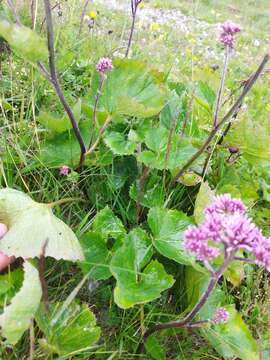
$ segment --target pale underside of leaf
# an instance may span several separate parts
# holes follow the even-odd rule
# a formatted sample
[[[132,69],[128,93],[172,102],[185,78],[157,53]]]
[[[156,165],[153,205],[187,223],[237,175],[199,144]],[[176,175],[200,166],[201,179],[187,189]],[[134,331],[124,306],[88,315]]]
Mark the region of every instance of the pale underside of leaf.
[[[6,338],[8,343],[12,344],[16,344],[25,331],[27,330],[30,324],[31,320],[34,316],[39,306],[42,294],[41,284],[39,278],[39,273],[35,266],[28,262],[24,262],[24,281],[22,286],[18,293],[14,297],[10,305],[5,308],[3,313],[0,317],[0,321],[1,329],[2,336]]]
[[[8,226],[9,230],[0,243],[0,251],[10,256],[22,257],[25,259],[41,256],[44,248],[46,256],[54,257],[56,259],[62,259],[74,261],[83,260],[84,258],[79,242],[72,230],[63,222],[54,215],[49,207],[45,204],[39,204],[23,193],[13,189],[2,189],[0,192],[0,220]]]

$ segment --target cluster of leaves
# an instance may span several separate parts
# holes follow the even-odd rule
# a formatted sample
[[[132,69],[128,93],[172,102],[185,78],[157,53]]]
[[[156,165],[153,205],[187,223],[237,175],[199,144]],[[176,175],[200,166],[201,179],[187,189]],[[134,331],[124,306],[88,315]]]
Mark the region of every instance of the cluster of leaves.
[[[97,105],[95,101],[101,79],[91,63],[91,86],[79,96],[72,96],[72,109],[86,144],[101,137],[98,145],[85,162],[83,170],[76,178],[80,193],[86,196],[88,210],[93,208],[96,214],[78,240],[72,230],[54,215],[50,206],[36,202],[22,192],[6,188],[0,191],[0,221],[8,225],[9,231],[0,243],[0,251],[24,259],[24,275],[19,269],[0,277],[0,298],[3,311],[0,317],[3,338],[10,344],[16,344],[34,319],[43,335],[38,344],[44,351],[62,356],[83,349],[89,349],[98,341],[101,330],[96,325],[95,317],[86,304],[77,302],[52,302],[47,310],[41,303],[42,288],[35,258],[39,258],[44,250],[47,257],[76,262],[87,279],[102,282],[106,280],[113,284],[114,303],[123,310],[158,299],[166,290],[173,289],[177,276],[171,270],[172,265],[181,267],[185,273],[186,312],[197,302],[207,283],[208,275],[183,248],[183,234],[189,225],[202,222],[204,207],[213,199],[214,193],[201,177],[208,154],[203,154],[179,180],[174,190],[167,185],[205,140],[212,120],[216,94],[207,83],[198,80],[196,90],[181,82],[170,82],[167,75],[139,60],[113,59],[114,70],[107,74]],[[245,114],[241,114],[238,122],[234,123],[225,141],[214,149],[206,176],[219,193],[228,192],[240,197],[250,206],[262,199],[267,214],[269,198],[269,156],[268,151],[269,126],[263,123],[257,124]],[[80,148],[67,115],[61,110],[51,112],[40,106],[36,126],[41,134],[39,146],[31,155],[29,163],[22,171],[30,177],[30,171],[47,168],[53,171],[63,165],[71,166],[74,175],[80,154]],[[198,319],[208,319],[221,304],[231,313],[227,324],[203,327],[199,332],[223,358],[259,359],[256,342],[233,303],[228,301],[223,287],[219,286],[201,311]],[[0,33],[16,54],[35,66],[48,57],[44,39],[30,29],[0,18]],[[22,168],[22,156],[15,147],[9,148],[8,138],[2,137],[1,144],[5,150],[1,158],[0,166]],[[245,269],[242,264],[229,268],[224,277],[232,286],[238,286],[245,276]],[[156,339],[151,338],[146,348],[152,357],[156,358]],[[227,149],[231,146],[238,147],[240,156],[233,161]],[[32,136],[23,136],[25,148],[32,147]],[[108,118],[111,122],[103,133],[102,129]],[[96,112],[96,127],[92,125]],[[190,96],[194,102],[191,110]],[[9,103],[5,98],[7,112]],[[257,138],[253,137],[255,127]]]

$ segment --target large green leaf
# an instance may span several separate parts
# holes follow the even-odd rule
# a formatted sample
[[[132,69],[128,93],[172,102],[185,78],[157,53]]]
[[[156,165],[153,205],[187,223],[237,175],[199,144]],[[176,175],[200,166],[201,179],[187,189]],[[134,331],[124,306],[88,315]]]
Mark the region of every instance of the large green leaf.
[[[269,124],[264,124],[257,121],[249,118],[243,118],[234,124],[233,128],[229,134],[229,139],[230,143],[234,146],[238,146],[242,155],[253,165],[262,167],[269,166],[270,152],[269,144],[270,140],[270,129]]]
[[[60,131],[51,138],[50,136],[41,144],[40,149],[40,153],[36,161],[39,165],[56,166],[67,165],[73,167],[77,166],[80,158],[80,153],[81,153],[79,144],[74,134],[73,130],[62,133]],[[81,133],[84,140],[87,145],[90,138],[91,130],[89,126],[85,121],[80,126]],[[65,123],[68,124],[68,123],[65,119]],[[88,159],[86,157],[86,162]]]
[[[78,353],[90,348],[95,343],[96,343],[100,336],[100,328],[96,326],[96,320],[94,314],[91,312],[86,304],[80,305],[76,303],[73,303],[63,311],[58,319],[58,312],[62,310],[62,303],[51,304],[49,315],[45,311],[43,306],[41,306],[35,318],[39,327],[47,339],[40,339],[41,346],[51,353],[55,353],[59,355],[68,355],[74,352]],[[57,318],[56,322],[53,320]]]
[[[155,168],[160,170],[167,169],[171,170],[176,169],[185,164],[187,160],[196,152],[196,148],[192,145],[189,139],[181,138],[180,139],[179,134],[172,134],[170,149],[168,157],[166,161],[167,151],[167,146],[169,139],[169,131],[163,127],[158,128],[153,128],[148,130],[145,135],[145,142],[147,146],[150,150],[145,150],[141,152],[138,156],[138,160],[142,162],[147,166],[151,168]]]
[[[226,309],[229,313],[229,320],[226,324],[222,324],[214,326],[213,329],[208,330],[204,329],[203,328],[202,333],[220,355],[226,359],[232,359],[239,358],[242,360],[259,360],[260,358],[257,352],[257,346],[256,341],[253,337],[249,329],[243,320],[240,314],[235,310],[234,306],[227,306]]]
[[[89,277],[98,280],[103,280],[112,276],[110,269],[110,263],[112,255],[116,248],[120,246],[125,235],[126,231],[121,221],[113,212],[109,207],[106,207],[98,212],[94,219],[92,226],[93,231],[88,232],[81,237],[80,242],[82,246],[85,258],[85,261],[81,262],[80,266],[84,274],[89,274]],[[113,238],[115,241],[109,251],[108,246],[108,242],[109,238]]]
[[[235,310],[233,305],[229,306],[224,306],[229,313],[229,322],[222,324],[209,326],[201,329],[200,332],[225,359],[229,359],[237,357],[244,360],[257,360],[259,359],[256,352],[256,342],[247,326],[242,319],[240,314]],[[195,305],[206,288],[209,281],[209,275],[204,274],[197,271],[190,267],[186,268],[186,275],[185,279],[186,283],[187,295],[190,309]],[[218,285],[216,288],[200,311],[197,318],[203,320],[210,319],[218,308],[226,303],[226,295]]]
[[[39,273],[35,266],[28,262],[24,262],[24,279],[22,287],[12,300],[11,304],[4,308],[4,312],[0,316],[0,325],[2,329],[2,336],[5,337],[10,344],[16,344],[25,331],[27,330],[39,306],[42,294],[41,284],[39,278]]]
[[[41,111],[37,119],[39,123],[41,123],[47,129],[53,133],[62,133],[72,129],[72,125],[70,120],[67,115],[65,115],[61,117],[57,116],[52,113],[43,111]],[[72,110],[77,123],[79,123],[81,114],[81,100],[79,99],[75,105],[74,105]]]
[[[111,262],[111,271],[117,282],[114,292],[114,298],[117,305],[122,308],[126,309],[138,304],[149,302],[159,297],[161,292],[169,288],[173,285],[174,281],[172,276],[167,274],[161,264],[157,260],[149,262],[153,253],[151,241],[145,232],[141,228],[136,228],[127,235],[124,243],[121,248],[118,249],[114,255]]]
[[[134,152],[136,148],[136,143],[129,140],[129,139],[125,138],[125,135],[122,133],[114,131],[108,131],[105,133],[104,140],[105,144],[109,147],[112,152],[117,155],[132,155]]]
[[[111,253],[108,249],[106,244],[103,238],[100,233],[94,232],[89,232],[84,234],[80,240],[85,257],[85,261],[81,262],[80,266],[84,274],[89,274],[89,277],[98,280],[104,280],[108,278],[112,275],[109,268],[111,257]]]
[[[46,60],[48,56],[46,44],[44,40],[36,33],[30,29],[24,26],[18,26],[17,24],[13,24],[4,19],[0,19],[0,34],[9,44],[14,51],[19,55],[32,62],[36,62]]]
[[[94,219],[93,224],[93,231],[101,233],[105,240],[107,240],[108,236],[110,236],[115,239],[122,237],[126,234],[126,231],[124,226],[120,219],[116,216],[114,214],[112,210],[107,206],[107,207],[98,212]]]
[[[27,195],[22,192],[10,188],[0,189],[0,221],[6,224],[9,230],[1,240],[0,245],[0,251],[10,256],[22,257],[26,259],[40,256],[42,252],[44,245],[47,244],[45,250],[46,256],[50,256],[56,259],[64,259],[74,261],[85,259],[84,258],[80,245],[73,231],[63,222],[54,215],[51,208],[46,204],[38,203],[34,201]]]
[[[169,210],[164,208],[156,207],[151,209],[150,210],[148,216],[148,223],[153,234],[153,244],[157,250],[159,252],[164,256],[174,260],[181,264],[190,264],[194,263],[194,259],[191,255],[187,253],[183,247],[183,240],[184,232],[187,228],[193,222],[185,214],[176,210]]]
[[[150,117],[158,114],[165,104],[167,91],[166,90],[163,77],[145,64],[137,60],[123,59],[116,59],[114,62],[114,69],[108,73],[105,82],[99,102],[99,108],[106,111],[111,114],[115,114],[115,113],[139,117]],[[92,85],[92,93],[95,94],[97,90],[99,81],[99,74],[95,74]]]

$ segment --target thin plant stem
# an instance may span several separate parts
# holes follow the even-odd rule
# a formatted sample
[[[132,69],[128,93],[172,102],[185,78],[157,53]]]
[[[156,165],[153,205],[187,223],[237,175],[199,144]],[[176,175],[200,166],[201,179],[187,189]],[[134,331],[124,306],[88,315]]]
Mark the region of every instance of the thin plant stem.
[[[194,88],[193,90],[190,97],[188,104],[188,106],[186,114],[183,122],[183,126],[181,132],[181,136],[182,138],[185,134],[185,131],[187,126],[188,120],[191,114],[193,102],[195,90]]]
[[[126,59],[127,58],[129,54],[132,42],[135,28],[135,24],[136,20],[137,11],[139,4],[143,1],[141,0],[131,0],[132,19],[132,22],[129,36],[128,43],[125,55]]]
[[[80,198],[66,198],[62,199],[46,204],[48,207],[53,208],[53,207],[62,205],[67,203],[74,202],[85,202],[85,200]]]
[[[83,139],[77,122],[75,118],[74,114],[65,97],[62,91],[58,78],[56,70],[55,60],[54,39],[54,35],[52,17],[50,2],[50,0],[44,0],[45,13],[47,28],[47,34],[49,57],[49,63],[51,82],[59,99],[63,106],[69,118],[73,128],[75,135],[80,146],[81,152],[79,164],[79,168],[82,166],[85,158],[86,148],[85,144]]]
[[[140,178],[139,183],[139,189],[136,201],[136,220],[137,224],[139,223],[141,212],[141,200],[143,192],[146,179],[149,174],[150,170],[150,168],[149,167],[145,167]]]
[[[214,115],[213,123],[213,127],[214,129],[217,125],[218,121],[218,117],[221,105],[221,102],[224,90],[225,81],[228,69],[229,59],[230,53],[230,49],[228,45],[225,50],[224,62],[223,67],[222,73],[219,90],[218,93],[217,98]]]
[[[35,320],[31,319],[29,333],[30,331],[30,337],[29,335],[30,340],[29,353],[29,360],[34,360],[35,356],[35,338],[34,325],[34,321]]]
[[[37,14],[38,4],[38,0],[31,0],[30,9],[32,25],[33,30],[35,29],[36,25]]]
[[[92,136],[90,136],[90,140],[88,148],[88,150],[90,149],[92,144],[92,140],[96,127],[97,119],[96,121],[97,109],[100,98],[102,94],[102,90],[103,86],[106,76],[104,73],[102,73],[100,78],[98,87],[97,92],[95,98],[95,100],[93,112],[93,123]]]
[[[217,133],[230,118],[234,116],[235,112],[238,110],[241,105],[243,100],[255,83],[260,76],[270,58],[270,54],[266,54],[256,71],[251,77],[249,81],[246,85],[241,94],[233,105],[222,119],[218,123],[215,128],[213,128],[209,135],[203,144],[200,148],[187,162],[179,171],[175,177],[172,180],[170,184],[171,186],[175,184],[180,176],[182,176],[187,169],[194,163],[210,144]]]
[[[48,243],[49,239],[47,239],[44,244],[38,262],[39,277],[41,285],[42,293],[42,299],[46,313],[48,314],[49,312],[49,303],[48,288],[45,276],[46,262],[45,258],[46,254],[46,250]]]
[[[147,341],[148,337],[158,331],[173,328],[191,327],[192,321],[207,301],[212,292],[215,288],[219,280],[223,274],[226,270],[228,266],[233,259],[233,253],[229,256],[225,257],[223,264],[219,268],[218,270],[211,275],[208,285],[206,289],[196,304],[193,308],[187,315],[187,316],[182,319],[175,321],[159,324],[151,328],[145,332],[142,345],[139,348],[139,353],[143,352],[145,342]]]
[[[94,144],[86,151],[85,156],[87,156],[93,153],[93,152],[99,144],[101,140],[103,134],[106,129],[112,120],[112,117],[110,116],[109,115],[102,127],[100,128],[98,136]]]
[[[13,15],[13,16],[15,19],[17,25],[22,26],[22,24],[16,10],[16,8],[12,0],[7,0],[7,4],[11,11]]]
[[[90,0],[86,0],[84,4],[83,9],[81,16],[79,31],[79,37],[82,31],[83,26],[83,22],[85,17],[88,5],[89,4]]]
[[[169,131],[167,146],[166,150],[165,159],[164,168],[166,169],[167,167],[170,154],[172,142],[173,136],[176,127],[177,119],[179,114],[179,110],[178,112],[177,110],[173,118],[172,124]]]
[[[236,257],[238,256],[234,257],[234,260],[247,263],[249,264],[253,264],[256,265],[256,264],[255,260],[246,258],[238,257]]]

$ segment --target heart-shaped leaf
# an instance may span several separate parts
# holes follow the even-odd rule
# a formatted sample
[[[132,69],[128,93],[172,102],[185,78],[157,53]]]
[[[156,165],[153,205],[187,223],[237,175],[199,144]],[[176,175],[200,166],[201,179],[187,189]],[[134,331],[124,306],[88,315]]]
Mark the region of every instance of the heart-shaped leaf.
[[[184,232],[187,228],[192,222],[188,216],[183,213],[176,210],[169,210],[164,208],[158,207],[150,209],[148,216],[148,223],[153,234],[153,244],[157,250],[159,252],[164,256],[174,260],[181,264],[194,264],[194,259],[191,255],[187,253],[183,247],[183,238]]]
[[[113,211],[108,207],[105,207],[104,209],[98,212],[94,219],[93,226],[93,231],[101,233],[105,240],[107,240],[108,236],[110,236],[115,239],[122,237],[126,234],[126,231],[121,221],[118,217],[114,215]]]
[[[105,135],[104,140],[105,144],[109,147],[112,152],[117,155],[132,155],[134,152],[136,148],[136,143],[132,142],[125,138],[124,134],[119,132],[113,131],[107,131]]]
[[[106,243],[100,233],[94,232],[89,232],[84,234],[80,240],[85,257],[85,261],[81,262],[80,266],[84,274],[89,274],[89,277],[95,280],[103,280],[108,279],[112,275],[110,271],[111,252],[108,249]]]
[[[79,353],[80,351],[84,351],[90,348],[100,338],[100,328],[96,326],[96,321],[95,317],[86,304],[80,305],[76,303],[72,303],[69,307],[68,306],[55,323],[53,319],[58,317],[58,313],[62,308],[62,303],[58,303],[50,305],[49,314],[46,313],[43,306],[41,306],[35,318],[39,327],[47,338],[40,340],[40,345],[51,353],[54,353],[60,355],[68,355],[74,352]]]
[[[24,279],[22,287],[12,300],[10,305],[5,308],[3,314],[0,315],[0,325],[2,329],[2,336],[5,337],[10,344],[16,344],[23,334],[28,328],[30,325],[31,318],[32,320],[39,306],[42,294],[41,284],[39,278],[39,273],[35,266],[28,262],[24,262]]]
[[[121,221],[113,212],[109,207],[106,207],[98,212],[94,219],[92,227],[93,231],[88,232],[81,237],[80,242],[82,246],[85,258],[85,261],[81,262],[80,266],[84,274],[89,274],[89,277],[95,280],[104,280],[112,276],[109,265],[110,263],[113,251],[122,244],[122,240],[126,233],[125,229]],[[111,249],[109,251],[107,243],[110,237],[115,240]]]
[[[62,133],[72,129],[72,125],[67,115],[65,115],[61,117],[57,116],[52,113],[43,111],[41,111],[37,119],[39,123],[40,123],[47,129],[53,133]],[[78,123],[79,123],[81,114],[81,100],[79,99],[72,109],[74,116],[77,122]]]
[[[54,215],[51,208],[46,204],[38,203],[34,201],[27,195],[22,192],[13,189],[8,188],[0,190],[0,221],[6,224],[9,230],[0,242],[0,251],[10,256],[22,257],[26,259],[40,256],[46,244],[45,254],[56,259],[62,259],[74,261],[83,260],[84,258],[79,242],[72,230],[63,222]]]
[[[162,265],[157,260],[149,262],[153,253],[151,241],[147,235],[146,232],[139,228],[136,228],[127,235],[122,247],[117,250],[112,259],[111,264],[111,272],[118,282],[114,291],[114,298],[117,305],[124,309],[130,308],[136,304],[142,304],[153,300],[159,297],[161,292],[169,288],[174,284],[174,278],[166,273]]]
[[[103,87],[102,94],[99,101],[99,110],[105,110],[110,114],[121,114],[139,117],[150,117],[158,114],[165,104],[167,91],[164,84],[164,77],[143,63],[137,60],[125,59],[116,59],[114,62],[114,69],[108,73]],[[99,74],[95,74],[93,79],[92,88],[92,93],[96,94],[99,82]]]
[[[138,160],[144,163],[148,167],[157,169],[161,170],[166,169],[174,170],[185,164],[188,158],[189,158],[196,152],[196,148],[192,145],[189,139],[180,138],[178,134],[173,134],[171,139],[169,140],[169,131],[163,127],[158,128],[153,128],[146,131],[145,138],[145,142],[147,146],[150,150],[145,150],[141,152],[138,156]],[[170,141],[169,152],[168,149],[168,140]]]

